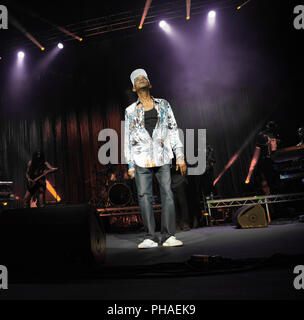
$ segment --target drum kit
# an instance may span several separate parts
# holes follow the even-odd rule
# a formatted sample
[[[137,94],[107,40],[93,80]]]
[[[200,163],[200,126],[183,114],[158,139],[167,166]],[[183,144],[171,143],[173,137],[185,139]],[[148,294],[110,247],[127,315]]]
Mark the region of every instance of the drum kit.
[[[95,202],[95,206],[101,208],[124,207],[133,205],[137,205],[137,199],[136,192],[135,181],[128,176],[127,168],[122,165],[113,165],[109,164],[105,169],[99,171],[95,170],[94,172],[97,176],[99,184]]]
[[[96,171],[96,168],[93,172],[97,183],[92,189],[92,197],[89,203],[99,209],[117,208],[118,210],[122,208],[129,207],[138,206],[137,191],[135,183],[135,179],[131,179],[128,175],[127,166],[119,165],[113,165],[109,164],[104,169]],[[111,227],[111,230],[121,231],[130,230],[137,230],[138,228],[142,228],[143,224],[141,216],[137,214],[129,214],[123,215],[110,215],[108,221]],[[153,199],[153,204],[161,200],[154,180],[153,189],[156,195]],[[87,180],[86,183],[91,182],[91,180]]]

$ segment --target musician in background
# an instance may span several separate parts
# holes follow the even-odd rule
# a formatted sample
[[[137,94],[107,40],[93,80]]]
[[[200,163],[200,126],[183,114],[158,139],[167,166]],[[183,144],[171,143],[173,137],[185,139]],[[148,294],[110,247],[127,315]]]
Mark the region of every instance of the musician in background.
[[[176,170],[176,157],[174,157],[172,161],[171,170],[171,188],[174,196],[174,200],[176,213],[176,222],[177,230],[179,229],[183,231],[190,231],[190,216],[189,211],[187,191],[188,185],[188,181],[186,176],[181,174],[180,171]]]
[[[211,198],[215,195],[216,191],[215,187],[214,187],[213,183],[215,179],[214,174],[214,166],[216,162],[214,149],[207,142],[206,149],[206,169],[204,173],[201,177],[201,185],[202,193],[204,197],[208,197],[207,196]]]
[[[57,170],[59,168],[53,168],[45,159],[43,152],[39,151],[33,152],[32,160],[28,162],[27,167],[26,173],[27,185],[27,190],[24,197],[24,208],[30,207],[30,202],[34,195],[37,199],[37,207],[44,207],[45,205],[46,178],[45,176],[41,177],[38,181],[33,181],[38,177],[44,174],[50,170],[53,171]]]
[[[298,130],[298,135],[300,139],[300,141],[297,145],[297,146],[301,146],[304,145],[304,127],[300,127]]]
[[[273,191],[277,189],[279,185],[279,177],[278,173],[274,169],[274,164],[271,155],[277,150],[280,143],[278,132],[278,128],[277,124],[273,121],[269,121],[266,125],[263,131],[260,132],[257,137],[256,147],[257,161],[256,171],[261,184],[262,191],[266,195],[270,195]]]

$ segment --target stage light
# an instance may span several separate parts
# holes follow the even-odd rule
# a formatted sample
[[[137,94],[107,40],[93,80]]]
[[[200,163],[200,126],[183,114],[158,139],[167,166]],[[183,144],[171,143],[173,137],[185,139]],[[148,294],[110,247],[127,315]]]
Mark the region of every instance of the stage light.
[[[212,12],[211,10],[208,14],[208,18],[211,19],[215,19],[216,15],[216,12],[212,10]]]
[[[166,26],[166,22],[163,20],[159,22],[159,26],[162,28],[164,28]]]
[[[252,0],[248,0],[246,1],[242,4],[237,7],[237,10],[239,10],[244,6]]]
[[[41,50],[44,51],[46,49],[43,47],[41,47]]]
[[[63,49],[63,47],[64,47],[62,43],[58,43],[58,45],[57,45],[59,49]]]
[[[58,202],[62,201],[61,200],[61,199],[54,188],[53,187],[47,179],[46,182],[46,187],[47,189],[56,200]]]
[[[186,3],[186,19],[189,20],[190,18],[190,14],[191,4],[191,0],[187,0]]]
[[[13,16],[10,16],[10,20],[13,25],[21,32],[23,33],[25,37],[26,37],[42,50],[43,46],[28,32],[27,31]]]
[[[163,20],[159,22],[159,26],[167,33],[170,33],[171,32],[171,28],[167,23],[167,22]]]
[[[137,28],[142,29],[143,25],[144,22],[146,17],[151,4],[152,0],[146,0],[146,2],[142,17],[140,23],[139,27]]]
[[[19,51],[17,55],[18,59],[17,57],[17,64],[18,68],[21,68],[23,65],[25,54],[23,51]]]
[[[239,157],[243,148],[235,154],[234,155],[229,161],[225,167],[215,180],[214,179],[213,185],[215,186],[217,183],[228,169],[230,168]]]
[[[207,27],[209,30],[214,28],[215,23],[216,19],[216,12],[214,10],[210,10],[212,11],[209,11],[207,21]]]
[[[6,202],[1,203],[4,205],[2,206],[7,206],[8,203]]]
[[[251,179],[251,177],[258,162],[260,155],[261,150],[260,149],[259,147],[256,147],[254,154],[251,161],[247,177],[245,181],[245,184],[249,184]]]
[[[21,60],[23,59],[25,55],[24,52],[20,51],[18,53],[18,59]]]

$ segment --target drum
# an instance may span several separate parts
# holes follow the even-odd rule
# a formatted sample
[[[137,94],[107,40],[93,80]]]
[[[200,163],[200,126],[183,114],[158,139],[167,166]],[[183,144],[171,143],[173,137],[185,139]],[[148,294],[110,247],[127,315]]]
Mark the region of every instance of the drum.
[[[114,206],[126,206],[131,200],[131,191],[129,187],[125,184],[121,183],[116,183],[111,186],[110,187],[108,191],[108,198],[110,203]]]

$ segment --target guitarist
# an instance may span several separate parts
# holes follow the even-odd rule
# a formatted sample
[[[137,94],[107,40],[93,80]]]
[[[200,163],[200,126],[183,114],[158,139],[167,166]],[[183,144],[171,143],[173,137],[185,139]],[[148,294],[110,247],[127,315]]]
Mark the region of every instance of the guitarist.
[[[45,176],[41,177],[38,181],[34,182],[35,178],[36,178],[50,170],[53,171],[57,170],[59,168],[53,168],[45,159],[43,152],[39,151],[33,152],[32,160],[28,162],[26,173],[27,185],[27,189],[26,193],[24,197],[24,208],[30,207],[30,202],[33,196],[37,196],[37,207],[44,207],[45,203],[46,180]]]

